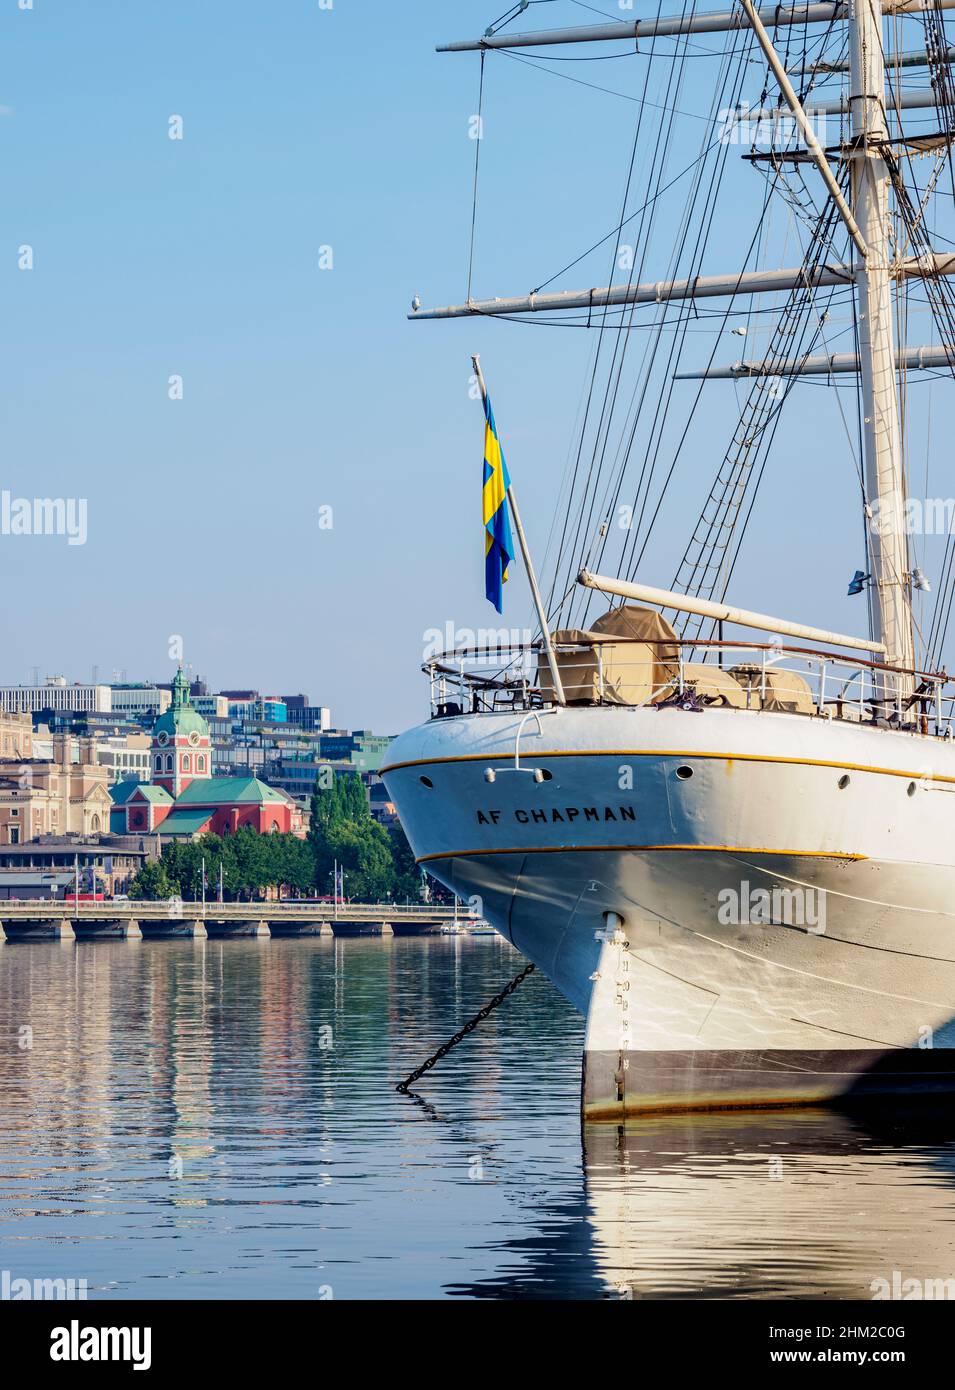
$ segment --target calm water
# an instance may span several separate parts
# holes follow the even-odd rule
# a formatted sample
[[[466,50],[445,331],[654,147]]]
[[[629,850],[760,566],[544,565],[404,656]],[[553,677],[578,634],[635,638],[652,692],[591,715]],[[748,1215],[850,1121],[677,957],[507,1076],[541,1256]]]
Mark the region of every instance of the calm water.
[[[577,1117],[581,1021],[537,975],[419,1084],[422,1101],[399,1096],[392,1087],[519,969],[521,959],[497,938],[40,944],[0,946],[0,1267],[15,1277],[88,1279],[91,1297],[381,1298],[502,1297],[867,1297],[876,1278],[955,1278],[955,1119],[871,1116],[863,1123],[825,1112],[643,1123],[592,1130],[582,1148]]]

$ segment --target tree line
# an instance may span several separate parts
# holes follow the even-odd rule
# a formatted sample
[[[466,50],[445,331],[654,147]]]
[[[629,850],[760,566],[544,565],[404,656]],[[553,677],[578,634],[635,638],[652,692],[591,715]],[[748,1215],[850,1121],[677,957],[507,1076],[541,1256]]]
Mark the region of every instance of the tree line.
[[[144,864],[129,889],[130,897],[153,900],[179,897],[192,902],[201,899],[205,872],[205,894],[211,901],[218,897],[220,878],[225,901],[253,901],[274,890],[284,897],[332,896],[335,890],[334,873],[336,863],[343,875],[343,897],[358,901],[421,901],[423,882],[408,841],[399,824],[386,829],[371,816],[363,786],[357,774],[335,778],[327,788],[317,783],[311,801],[311,823],[306,841],[290,834],[263,834],[245,825],[226,837],[207,833],[190,842],[165,844],[159,859]],[[430,887],[432,899],[446,896],[433,882]]]

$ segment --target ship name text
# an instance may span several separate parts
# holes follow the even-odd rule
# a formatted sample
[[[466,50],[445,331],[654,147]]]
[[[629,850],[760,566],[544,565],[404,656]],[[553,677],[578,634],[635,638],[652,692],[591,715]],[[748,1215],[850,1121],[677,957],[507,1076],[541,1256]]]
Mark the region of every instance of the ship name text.
[[[599,823],[621,821],[633,821],[637,818],[634,806],[606,806],[566,806],[562,808],[516,808],[509,816],[519,824],[556,823],[571,823],[578,821]],[[501,823],[503,812],[498,809],[478,810],[476,812],[477,823],[483,825],[497,825]]]

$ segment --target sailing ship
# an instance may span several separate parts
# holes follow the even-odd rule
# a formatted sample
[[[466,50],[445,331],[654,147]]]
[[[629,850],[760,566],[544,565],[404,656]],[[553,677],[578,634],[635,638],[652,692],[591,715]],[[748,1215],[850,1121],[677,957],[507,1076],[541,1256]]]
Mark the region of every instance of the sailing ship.
[[[641,190],[633,173],[608,250],[637,228],[634,263],[604,286],[477,300],[411,313],[416,321],[471,317],[574,323],[595,330],[595,364],[563,496],[549,593],[537,583],[512,487],[508,498],[535,603],[540,635],[533,642],[457,648],[428,660],[432,717],[396,739],[382,772],[420,864],[492,922],[586,1017],[582,1096],[584,1118],[618,1120],[626,1113],[802,1104],[894,1094],[951,1093],[955,1088],[955,766],[951,694],[941,660],[955,575],[951,535],[929,617],[917,623],[930,588],[915,560],[905,458],[915,379],[922,373],[947,379],[955,365],[955,258],[937,225],[954,198],[955,97],[943,14],[955,0],[831,0],[760,9],[750,0],[726,12],[697,11],[536,32],[514,31],[524,0],[493,29],[448,49],[490,53],[624,52],[674,73],[669,101],[641,104],[635,145],[653,149]],[[728,597],[736,560],[785,405],[808,378],[837,392],[849,382],[858,414],[858,486],[867,558],[849,586],[867,608],[868,634],[854,636],[736,606]],[[713,378],[737,382],[740,416],[669,587],[645,570],[646,537],[688,433]],[[728,157],[735,150],[767,181],[760,216],[781,196],[807,231],[801,262],[771,267],[761,221],[745,263],[717,275],[703,262]],[[724,127],[716,140],[709,127],[690,170],[673,174],[667,145],[687,94],[679,79],[703,34],[719,74],[709,95]],[[741,314],[764,328],[765,350],[729,365],[692,366],[688,325],[700,316]],[[688,189],[667,276],[650,282],[639,275],[659,203],[680,178]],[[638,527],[618,532],[613,511],[635,469]],[[938,343],[908,343],[913,304],[929,310]],[[831,351],[831,309],[847,314],[850,351]],[[746,147],[724,134],[744,117],[765,132]],[[743,103],[755,56],[766,79],[759,103]],[[626,358],[629,342],[647,325],[635,371]],[[836,118],[839,139],[819,138],[822,117]]]

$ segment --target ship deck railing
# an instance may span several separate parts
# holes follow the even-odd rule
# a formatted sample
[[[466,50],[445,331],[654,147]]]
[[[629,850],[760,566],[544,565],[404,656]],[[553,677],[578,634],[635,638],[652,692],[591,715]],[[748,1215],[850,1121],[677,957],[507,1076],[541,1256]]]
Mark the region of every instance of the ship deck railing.
[[[779,644],[700,639],[651,642],[615,636],[604,642],[554,642],[553,648],[567,704],[576,707],[642,708],[679,705],[691,709],[731,707],[768,715],[782,713],[886,728],[950,739],[955,738],[955,685],[946,673],[904,669],[834,651]],[[432,718],[538,710],[558,704],[543,645],[539,642],[454,648],[434,655],[421,667],[429,678]],[[625,655],[628,643],[643,650],[630,662]],[[664,649],[648,658],[647,648]]]

